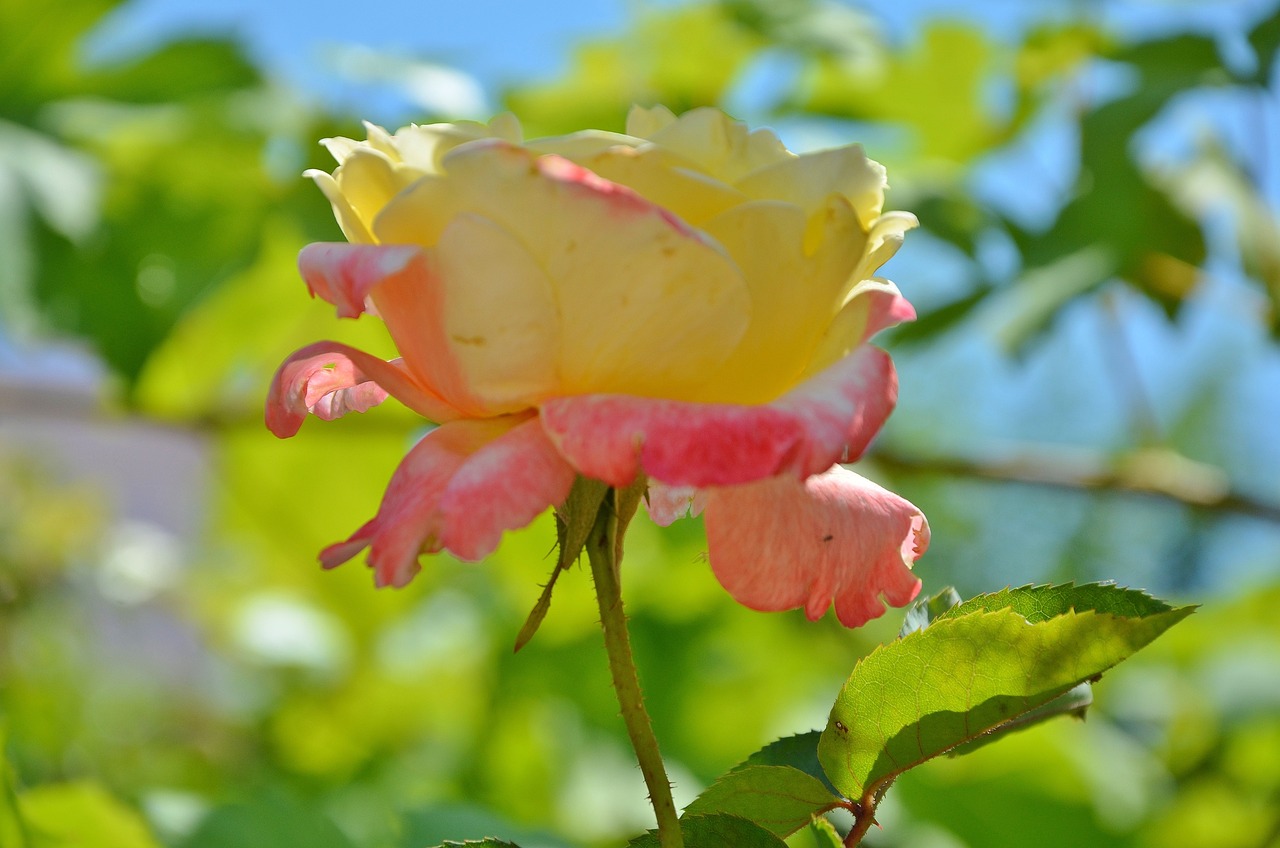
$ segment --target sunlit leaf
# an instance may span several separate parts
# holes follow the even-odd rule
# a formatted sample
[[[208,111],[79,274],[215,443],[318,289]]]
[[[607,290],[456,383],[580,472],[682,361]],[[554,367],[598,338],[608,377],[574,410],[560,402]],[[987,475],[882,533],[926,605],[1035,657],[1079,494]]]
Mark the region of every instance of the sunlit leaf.
[[[1024,730],[1049,720],[1061,717],[1069,717],[1083,720],[1093,702],[1092,685],[1086,682],[1080,684],[1041,706],[1012,719],[982,735],[949,751],[948,756],[962,756],[1001,739],[1009,732]]]
[[[685,816],[694,816],[723,813],[744,818],[762,826],[778,836],[785,837],[801,829],[815,817],[840,805],[841,799],[833,795],[823,782],[800,770],[787,766],[762,766],[752,765],[734,769],[718,779],[685,809]]]
[[[847,798],[871,800],[897,774],[1043,705],[1077,685],[1102,673],[1150,642],[1193,611],[1193,607],[1173,608],[1138,592],[1095,584],[1087,586],[1031,587],[976,597],[950,609],[926,628],[881,647],[859,662],[836,702],[819,745],[819,755],[826,774]]]
[[[755,766],[786,766],[796,769],[821,781],[832,789],[819,762],[817,748],[822,731],[814,730],[808,732],[779,739],[754,753],[734,769],[738,769]]]

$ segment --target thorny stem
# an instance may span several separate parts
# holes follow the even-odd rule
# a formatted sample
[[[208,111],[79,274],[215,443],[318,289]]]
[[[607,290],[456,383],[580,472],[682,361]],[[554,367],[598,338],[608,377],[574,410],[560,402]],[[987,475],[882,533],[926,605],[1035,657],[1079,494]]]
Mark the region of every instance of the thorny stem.
[[[852,848],[861,844],[862,839],[875,821],[874,809],[865,803],[855,804],[854,814],[855,818],[853,827],[845,838],[843,844],[845,848]]]
[[[618,491],[610,491],[602,504],[586,547],[594,581],[605,645],[614,687],[621,707],[621,713],[642,772],[656,816],[660,848],[684,848],[678,817],[671,793],[671,785],[664,766],[650,718],[643,704],[643,697],[632,653],[621,596],[619,565],[621,557],[621,535],[619,528]],[[629,516],[623,516],[623,529]]]

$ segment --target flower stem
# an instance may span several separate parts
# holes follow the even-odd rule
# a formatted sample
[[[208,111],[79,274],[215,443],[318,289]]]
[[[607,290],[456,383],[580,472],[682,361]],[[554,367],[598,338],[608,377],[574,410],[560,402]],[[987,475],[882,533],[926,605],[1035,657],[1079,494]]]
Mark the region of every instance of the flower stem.
[[[854,826],[846,837],[843,843],[845,848],[853,848],[860,845],[864,837],[875,822],[875,810],[879,798],[873,799],[869,793],[862,801],[851,805],[851,811],[854,815]]]
[[[661,756],[650,718],[643,704],[643,698],[633,657],[622,603],[619,566],[622,552],[622,535],[636,503],[620,504],[619,492],[610,490],[601,506],[586,547],[592,571],[604,640],[614,687],[621,707],[621,713],[642,772],[656,816],[660,848],[683,848],[683,839],[669,781]]]

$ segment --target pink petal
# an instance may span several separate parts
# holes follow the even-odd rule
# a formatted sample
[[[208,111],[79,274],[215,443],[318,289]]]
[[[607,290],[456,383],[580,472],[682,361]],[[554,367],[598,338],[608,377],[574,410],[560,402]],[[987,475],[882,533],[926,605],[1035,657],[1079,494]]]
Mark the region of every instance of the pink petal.
[[[857,627],[885,612],[881,597],[893,606],[903,606],[915,598],[921,585],[909,568],[928,547],[929,531],[925,516],[909,502],[842,467],[838,466],[802,482],[787,476],[709,492],[705,518],[711,567],[721,583],[737,601],[752,609],[771,612],[803,607],[810,621],[821,618],[833,601],[838,619],[846,627]]]
[[[336,567],[367,547],[378,585],[403,586],[419,571],[418,555],[446,550],[465,560],[479,560],[497,548],[503,531],[523,527],[548,508],[564,503],[576,475],[558,454],[535,419],[526,415],[493,419],[452,421],[432,431],[411,450],[393,475],[376,516],[345,541],[326,548],[319,557],[326,568]]]
[[[421,388],[397,362],[387,362],[357,349],[333,341],[321,341],[296,351],[277,370],[268,393],[265,414],[267,426],[277,437],[288,438],[299,430],[308,412],[330,421],[350,411],[363,412],[381,402],[390,394],[415,411],[434,422],[457,418],[457,412],[437,397]]]
[[[629,484],[641,470],[661,483],[698,487],[735,485],[787,473],[798,480],[824,470],[842,457],[858,457],[887,418],[897,399],[896,375],[887,353],[866,345],[772,403],[754,406],[687,402],[608,394],[561,397],[543,403],[542,423],[564,457],[581,473],[619,487]]]
[[[382,245],[335,243],[312,243],[303,248],[298,258],[299,270],[311,293],[336,306],[338,317],[355,318],[367,310],[367,299],[374,287],[399,276],[420,277],[426,274],[426,259],[422,249],[411,245]]]
[[[893,287],[883,286],[869,289],[862,296],[868,300],[866,324],[857,343],[864,343],[880,331],[901,323],[915,321],[916,311],[912,304]]]
[[[652,521],[659,526],[669,526],[677,520],[688,517],[696,517],[704,511],[706,498],[704,491],[688,486],[669,486],[656,482],[651,482],[645,497],[646,507]]]

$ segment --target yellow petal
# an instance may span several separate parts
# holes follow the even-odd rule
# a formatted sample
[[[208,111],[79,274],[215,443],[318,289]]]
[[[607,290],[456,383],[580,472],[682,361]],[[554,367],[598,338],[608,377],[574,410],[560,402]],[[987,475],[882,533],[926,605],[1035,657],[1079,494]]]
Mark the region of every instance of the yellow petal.
[[[435,244],[446,221],[464,212],[479,215],[516,237],[552,283],[561,324],[558,363],[562,393],[621,392],[648,396],[691,397],[736,345],[746,327],[750,305],[743,280],[729,256],[658,207],[557,157],[535,157],[529,151],[498,143],[462,146],[444,158],[445,178],[424,178],[395,199],[376,221],[375,232],[382,241]]]
[[[899,294],[897,287],[890,281],[880,278],[862,280],[854,287],[842,308],[827,327],[813,352],[812,357],[804,372],[806,378],[820,372],[835,362],[849,354],[864,341],[873,300],[877,296],[895,296]]]
[[[329,173],[320,170],[310,169],[304,172],[304,176],[313,179],[330,202],[338,223],[344,234],[350,242],[360,244],[370,244],[375,241],[369,228],[343,194],[337,183]]]
[[[817,210],[833,192],[844,195],[858,212],[859,219],[866,228],[880,215],[886,183],[885,170],[880,164],[867,158],[860,145],[852,145],[782,160],[754,172],[735,183],[736,187],[749,197],[760,199],[777,199],[794,203],[809,212]]]
[[[648,108],[637,105],[631,107],[626,120],[626,133],[631,136],[642,138],[650,138],[657,132],[677,120],[675,114],[667,107],[659,104]]]
[[[435,247],[451,218],[461,210],[458,188],[441,175],[428,175],[420,178],[393,198],[375,217],[371,229],[378,241],[384,244],[414,244],[427,248]]]
[[[443,157],[452,150],[466,143],[494,137],[494,125],[500,132],[520,132],[518,122],[513,128],[509,122],[495,119],[491,127],[474,122],[440,123],[424,125],[412,125],[398,130],[390,140],[395,149],[395,156],[418,175],[440,173]]]
[[[854,273],[855,281],[870,279],[878,269],[894,255],[903,243],[905,232],[918,226],[918,219],[911,213],[899,211],[886,213],[873,221],[868,233],[865,254]]]
[[[411,183],[418,175],[415,171],[398,166],[384,153],[372,147],[360,147],[352,152],[335,172],[333,178],[339,191],[364,226],[369,227],[380,210],[400,191]]]
[[[648,136],[652,142],[684,157],[706,173],[725,182],[734,183],[746,175],[772,164],[794,158],[772,131],[765,129],[749,131],[743,123],[735,121],[717,109],[699,108],[685,113]]]
[[[515,237],[484,217],[467,213],[456,216],[445,228],[435,253],[443,287],[443,328],[464,382],[492,415],[526,409],[556,392],[559,385],[557,362],[561,345],[558,311],[553,286],[543,271]]]
[[[744,272],[752,302],[752,318],[741,344],[708,385],[709,400],[739,403],[769,402],[796,384],[809,361],[813,347],[839,307],[850,284],[849,278],[861,255],[864,238],[853,208],[837,195],[811,220],[798,206],[777,201],[753,201],[734,208],[706,223],[705,230],[727,249]],[[805,251],[806,232],[816,232],[813,253]]]
[[[580,163],[594,156],[616,147],[634,147],[643,142],[631,136],[598,130],[588,130],[565,135],[545,138],[532,141],[525,145],[526,149],[538,154],[556,154]]]
[[[673,212],[690,225],[697,226],[746,200],[742,193],[724,183],[672,161],[675,157],[660,148],[648,144],[641,148],[613,146],[595,155],[577,161],[605,179],[627,186],[649,200]]]

